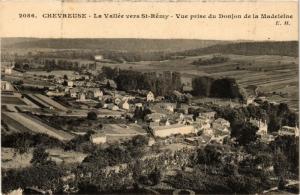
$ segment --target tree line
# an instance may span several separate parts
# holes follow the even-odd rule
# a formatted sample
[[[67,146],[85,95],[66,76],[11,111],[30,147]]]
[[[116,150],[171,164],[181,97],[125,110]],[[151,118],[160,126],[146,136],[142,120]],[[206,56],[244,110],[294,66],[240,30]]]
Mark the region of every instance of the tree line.
[[[218,56],[214,56],[211,58],[207,59],[199,58],[199,59],[192,62],[193,65],[209,65],[221,63],[227,62],[229,59],[228,57]]]
[[[151,72],[144,73],[132,70],[123,70],[119,68],[104,67],[102,69],[102,76],[115,81],[119,90],[123,90],[127,91],[134,90],[148,90],[152,91],[155,95],[166,96],[171,95],[174,90],[182,92],[183,90],[183,84],[181,80],[181,74],[178,72],[165,71],[161,73]],[[238,85],[235,79],[231,78],[216,78],[205,76],[199,76],[192,79],[192,94],[196,96],[210,97],[227,98],[238,98],[242,99],[246,96]]]

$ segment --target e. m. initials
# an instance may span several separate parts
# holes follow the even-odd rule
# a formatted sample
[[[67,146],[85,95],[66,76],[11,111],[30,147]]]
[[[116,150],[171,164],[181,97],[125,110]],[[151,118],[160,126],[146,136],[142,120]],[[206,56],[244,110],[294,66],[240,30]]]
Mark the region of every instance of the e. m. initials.
[[[281,26],[281,25],[285,26],[289,26],[290,24],[290,22],[288,21],[282,21],[284,22],[280,21],[276,21],[275,24],[277,26]]]

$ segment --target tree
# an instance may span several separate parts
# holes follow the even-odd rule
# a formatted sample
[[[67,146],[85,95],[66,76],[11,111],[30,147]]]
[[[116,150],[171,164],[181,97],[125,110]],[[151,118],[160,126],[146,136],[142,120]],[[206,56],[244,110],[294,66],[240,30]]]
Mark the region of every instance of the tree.
[[[21,136],[19,140],[15,143],[15,150],[21,154],[23,154],[27,152],[28,152],[30,146],[32,142],[32,141],[27,139],[27,137],[23,136]]]
[[[64,80],[68,80],[68,76],[65,74],[63,77]]]
[[[97,120],[97,113],[93,111],[89,111],[91,112],[88,112],[87,117],[87,119],[92,120]]]
[[[138,135],[132,138],[132,144],[136,147],[141,147],[147,145],[149,140],[149,137],[141,135]]]
[[[96,104],[95,108],[102,108],[104,104],[103,102],[100,102]]]
[[[29,68],[30,68],[28,64],[24,64],[23,67],[24,70],[29,70]]]
[[[274,171],[277,177],[278,177],[279,183],[285,183],[286,173],[288,168],[288,164],[286,156],[279,150],[277,150],[274,155]],[[284,180],[281,182],[280,181],[280,180]]]
[[[258,131],[258,127],[254,126],[252,123],[248,122],[241,122],[237,123],[232,126],[231,137],[237,138],[236,139],[237,143],[240,145],[248,145],[248,144],[257,140],[257,137],[256,132]]]
[[[298,174],[299,162],[299,140],[297,137],[291,136],[279,136],[270,144],[275,154],[277,154],[279,150],[282,154],[284,154],[287,159],[287,163],[288,162],[292,172]]]
[[[203,149],[198,149],[197,154],[197,162],[200,164],[205,164],[209,165],[210,164],[215,165],[221,162],[222,152],[222,148],[218,145],[208,145]]]
[[[158,185],[156,184],[160,183],[161,177],[161,172],[156,166],[155,168],[151,174],[149,175],[149,179],[152,183],[154,185]]]
[[[276,132],[280,129],[281,125],[281,121],[279,117],[278,117],[273,114],[273,115],[270,116],[270,120],[268,124],[268,131],[271,132]]]
[[[47,152],[46,151],[44,147],[37,147],[39,148],[35,148],[33,152],[33,156],[30,162],[34,165],[43,165],[49,163],[48,157],[49,159],[49,153]]]

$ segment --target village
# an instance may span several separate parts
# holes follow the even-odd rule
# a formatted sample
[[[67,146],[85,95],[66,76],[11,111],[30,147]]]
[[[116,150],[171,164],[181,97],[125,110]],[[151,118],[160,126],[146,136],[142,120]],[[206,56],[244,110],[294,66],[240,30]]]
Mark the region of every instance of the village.
[[[2,134],[9,135],[15,133],[29,132],[31,134],[44,134],[67,144],[81,137],[88,136],[88,141],[93,147],[108,148],[112,146],[129,142],[139,136],[146,137],[148,148],[158,147],[160,152],[154,155],[156,159],[166,151],[170,151],[174,155],[178,152],[194,150],[213,144],[225,145],[229,142],[238,143],[232,135],[232,125],[229,120],[222,117],[217,111],[224,107],[231,109],[241,109],[259,105],[268,100],[264,97],[252,95],[247,97],[244,103],[233,99],[209,99],[205,102],[199,103],[203,98],[193,96],[190,92],[191,85],[185,85],[182,91],[174,90],[170,92],[168,96],[156,95],[153,91],[141,89],[135,90],[120,90],[117,84],[113,79],[103,78],[99,79],[98,71],[93,71],[94,67],[100,64],[98,60],[103,60],[102,55],[96,55],[94,65],[90,63],[81,71],[67,70],[63,71],[55,70],[47,70],[31,71],[30,67],[25,71],[15,68],[12,62],[2,65],[1,96]],[[297,126],[282,125],[278,131],[269,132],[267,119],[263,117],[250,117],[242,119],[256,127],[255,136],[262,142],[268,144],[282,136],[299,137],[299,130]],[[171,160],[176,169],[186,163],[185,159],[175,160]],[[111,168],[105,168],[105,172],[108,170],[119,173],[120,166],[124,168],[124,163]],[[54,157],[50,158],[57,163],[63,163],[62,159]],[[151,159],[152,153],[146,153],[142,159]],[[90,177],[86,171],[82,177]],[[81,163],[82,158],[76,163]],[[66,191],[71,190],[67,187]],[[167,75],[169,73],[161,73]]]

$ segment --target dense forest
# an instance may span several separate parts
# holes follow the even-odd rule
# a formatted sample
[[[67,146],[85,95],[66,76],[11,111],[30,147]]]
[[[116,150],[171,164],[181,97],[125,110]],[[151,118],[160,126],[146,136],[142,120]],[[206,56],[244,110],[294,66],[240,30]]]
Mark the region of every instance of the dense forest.
[[[210,97],[225,98],[238,98],[242,101],[245,97],[245,95],[241,89],[236,82],[236,80],[232,78],[215,78],[204,76],[200,76],[195,78],[192,80],[192,87],[193,89],[192,94],[196,96]]]
[[[129,70],[124,70],[116,68],[104,67],[102,69],[102,74],[99,78],[105,77],[109,79],[113,79],[116,83],[119,90],[123,90],[127,91],[134,90],[148,90],[152,91],[156,95],[160,95],[164,96],[172,94],[174,90],[182,92],[181,74],[177,72],[165,71],[161,73],[151,72],[146,73],[142,73],[137,71]],[[192,80],[193,95],[198,96],[208,97],[229,98],[240,98],[242,101],[245,95],[236,82],[236,80],[231,78],[216,78],[204,76],[199,76]]]
[[[119,90],[123,90],[127,91],[134,90],[148,90],[152,91],[156,95],[169,95],[175,90],[181,91],[182,86],[180,73],[176,72],[166,71],[162,73],[158,74],[155,72],[142,73],[137,71],[129,70],[124,70],[115,68],[113,69],[109,67],[103,67],[102,72],[107,79],[113,79],[116,83]]]

